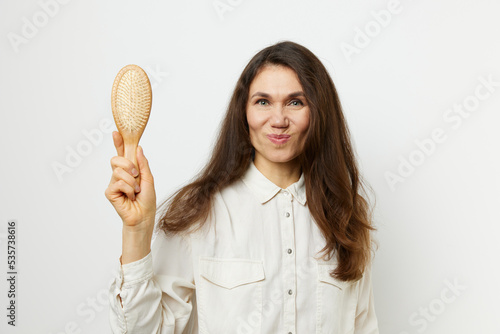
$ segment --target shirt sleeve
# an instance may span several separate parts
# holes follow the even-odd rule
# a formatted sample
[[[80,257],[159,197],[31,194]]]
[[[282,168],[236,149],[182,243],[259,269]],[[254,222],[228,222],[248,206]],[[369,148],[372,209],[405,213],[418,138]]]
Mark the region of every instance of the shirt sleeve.
[[[365,272],[360,283],[359,292],[358,304],[357,304],[355,324],[355,334],[379,334],[378,323],[375,311],[371,275],[372,269],[370,264],[365,271]]]
[[[189,237],[173,236],[166,236],[163,232],[159,232],[153,241],[150,253],[143,258],[134,262],[122,265],[121,261],[116,265],[115,278],[109,289],[109,317],[112,333],[171,334],[181,334],[190,325],[193,306],[193,293],[195,289],[191,257],[191,245]]]

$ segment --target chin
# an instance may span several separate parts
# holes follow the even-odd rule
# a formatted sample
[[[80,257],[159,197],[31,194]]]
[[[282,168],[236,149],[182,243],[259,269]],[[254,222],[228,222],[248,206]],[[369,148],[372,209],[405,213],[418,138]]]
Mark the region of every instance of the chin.
[[[296,156],[292,154],[288,153],[280,152],[275,152],[277,153],[266,154],[268,155],[263,155],[263,158],[275,163],[283,163],[288,162],[294,159]]]

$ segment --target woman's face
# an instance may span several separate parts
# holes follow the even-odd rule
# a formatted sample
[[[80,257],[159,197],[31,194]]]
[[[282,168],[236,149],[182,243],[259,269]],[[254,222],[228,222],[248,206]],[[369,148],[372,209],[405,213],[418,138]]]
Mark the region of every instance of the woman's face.
[[[288,162],[294,159],[302,152],[309,124],[309,108],[301,85],[295,72],[288,67],[272,65],[263,67],[251,83],[249,90],[249,98],[247,103],[246,114],[249,127],[250,139],[255,151],[255,161],[264,159],[276,163]]]

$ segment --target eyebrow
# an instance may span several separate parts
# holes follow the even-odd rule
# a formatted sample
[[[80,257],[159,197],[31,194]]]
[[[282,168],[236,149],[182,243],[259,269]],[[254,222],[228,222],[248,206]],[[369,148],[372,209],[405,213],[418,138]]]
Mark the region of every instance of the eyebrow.
[[[263,92],[257,92],[253,94],[250,99],[251,99],[256,96],[260,96],[268,98],[272,97],[268,94]],[[305,97],[305,94],[301,91],[297,91],[292,93],[291,93],[287,96],[290,97],[296,97],[300,96]]]

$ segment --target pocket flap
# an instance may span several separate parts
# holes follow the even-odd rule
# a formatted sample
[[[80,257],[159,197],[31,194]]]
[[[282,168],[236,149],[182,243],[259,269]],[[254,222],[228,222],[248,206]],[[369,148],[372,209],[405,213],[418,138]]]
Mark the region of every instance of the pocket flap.
[[[319,281],[333,285],[342,290],[346,288],[353,283],[351,282],[353,281],[343,281],[330,276],[330,272],[337,268],[333,265],[329,263],[322,263],[318,261],[318,277]]]
[[[200,267],[199,265],[200,275],[202,276],[211,282],[224,288],[231,289],[238,286],[263,280],[265,279],[263,265],[262,261],[256,260],[236,258],[228,259],[208,257],[200,257]]]

